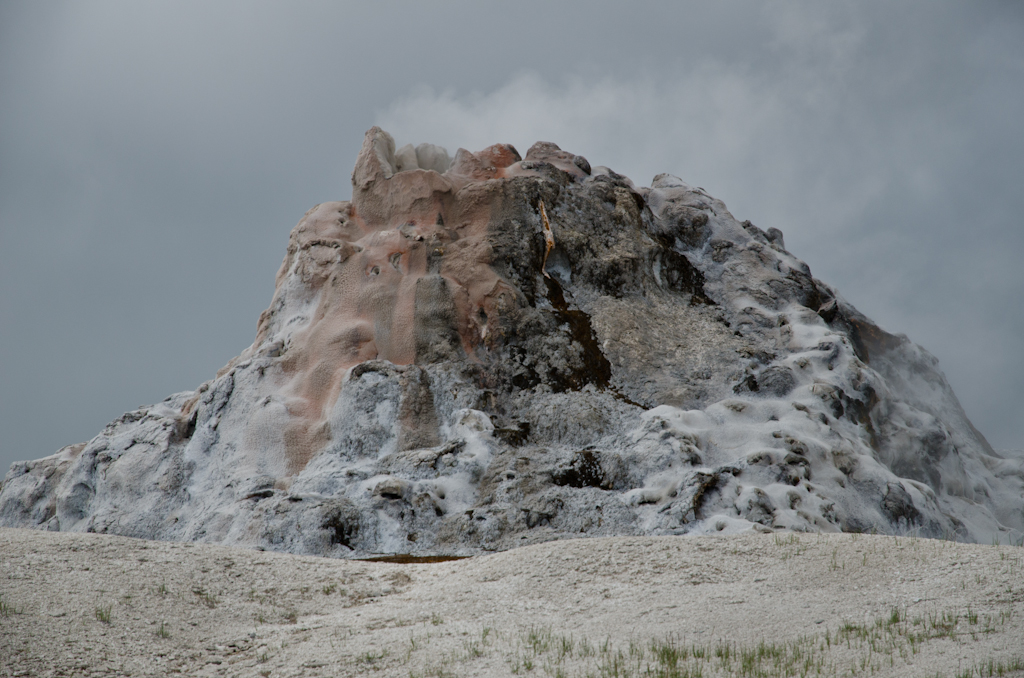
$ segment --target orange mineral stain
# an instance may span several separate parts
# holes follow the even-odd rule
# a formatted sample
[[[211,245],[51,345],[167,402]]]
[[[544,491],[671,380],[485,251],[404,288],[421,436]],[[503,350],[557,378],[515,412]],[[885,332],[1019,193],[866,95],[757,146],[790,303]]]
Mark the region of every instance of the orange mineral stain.
[[[291,333],[281,350],[283,374],[281,392],[290,418],[284,432],[287,473],[296,474],[331,440],[328,419],[348,371],[359,363],[380,358],[402,367],[417,362],[417,302],[429,307],[454,308],[451,321],[466,359],[473,361],[475,352],[485,345],[492,320],[515,306],[518,294],[492,267],[493,251],[487,239],[488,228],[502,195],[501,183],[513,177],[536,174],[509,144],[497,144],[474,154],[460,148],[446,172],[414,168],[397,172],[393,139],[377,127],[368,131],[353,174],[353,201],[320,204],[308,212],[292,232],[287,254],[277,277],[277,289],[271,307],[261,315],[254,351],[280,333],[287,320],[280,311],[299,297],[316,304],[302,328]],[[550,252],[550,227],[541,207]]]

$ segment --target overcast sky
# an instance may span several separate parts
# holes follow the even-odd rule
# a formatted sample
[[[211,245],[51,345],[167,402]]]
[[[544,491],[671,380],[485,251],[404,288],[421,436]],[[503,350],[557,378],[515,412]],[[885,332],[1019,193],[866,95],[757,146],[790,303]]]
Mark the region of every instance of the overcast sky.
[[[293,225],[315,203],[350,197],[350,172],[366,128],[379,123],[401,143],[426,141],[474,150],[508,141],[524,152],[535,140],[549,140],[647,185],[660,171],[675,174],[726,202],[735,217],[784,231],[788,248],[858,308],[890,331],[904,333],[936,355],[972,420],[997,448],[1024,448],[1024,188],[1024,2],[528,2],[365,3],[179,2],[153,3],[127,2],[0,2],[0,468],[90,438],[123,412],[199,385],[252,341]]]

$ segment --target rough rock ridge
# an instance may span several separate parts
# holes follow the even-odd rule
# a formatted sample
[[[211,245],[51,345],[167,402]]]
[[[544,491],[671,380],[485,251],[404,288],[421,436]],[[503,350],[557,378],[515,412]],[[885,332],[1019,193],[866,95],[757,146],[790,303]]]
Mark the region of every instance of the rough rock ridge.
[[[998,456],[967,418],[932,356],[904,336],[889,334],[858,312],[784,248],[782,232],[735,220],[722,202],[670,175],[657,175],[649,188],[542,141],[521,157],[509,144],[454,155],[429,144],[398,149],[387,132],[370,129],[354,169],[352,201],[318,204],[293,228],[270,307],[261,315],[254,344],[199,388],[122,416],[92,440],[40,460],[14,463],[0,487],[0,525],[242,545],[280,551],[347,557],[376,553],[469,554],[566,537],[783,530],[899,533],[1003,543],[1024,537],[1024,464]]]

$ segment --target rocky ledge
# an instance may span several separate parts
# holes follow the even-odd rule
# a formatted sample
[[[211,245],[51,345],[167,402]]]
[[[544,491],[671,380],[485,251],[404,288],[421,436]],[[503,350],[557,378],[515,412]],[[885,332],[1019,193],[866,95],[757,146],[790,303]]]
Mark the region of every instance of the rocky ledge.
[[[782,232],[735,220],[721,201],[671,175],[657,175],[648,189],[549,143],[536,143],[523,158],[508,144],[454,155],[429,144],[398,149],[387,132],[370,129],[353,172],[353,199],[314,206],[292,231],[270,307],[261,315],[253,344],[200,388],[124,415],[93,439],[40,460],[14,463],[0,487],[0,526],[103,533],[163,540],[211,542],[341,558],[374,554],[472,554],[567,537],[729,533],[756,530],[878,532],[1006,543],[1024,538],[1024,463],[998,456],[969,421],[932,356],[902,335],[889,334],[862,315],[785,249]]]

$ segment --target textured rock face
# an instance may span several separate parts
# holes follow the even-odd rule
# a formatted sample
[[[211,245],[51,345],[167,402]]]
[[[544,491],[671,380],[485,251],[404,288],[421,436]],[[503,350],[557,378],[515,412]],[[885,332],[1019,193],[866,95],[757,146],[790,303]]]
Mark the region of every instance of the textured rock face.
[[[784,248],[782,233],[735,220],[721,202],[669,175],[658,175],[649,189],[547,143],[536,143],[523,159],[507,144],[454,155],[430,144],[396,150],[390,135],[370,129],[353,173],[353,200],[317,205],[293,229],[270,308],[261,315],[255,343],[197,390],[122,416],[92,440],[39,460],[14,464],[0,488],[0,525],[225,543],[336,557],[380,553],[474,553],[569,536],[737,532],[742,530],[875,531],[1004,543],[1024,536],[1024,467],[995,454],[968,420],[930,354],[901,336],[889,335],[851,307]]]

